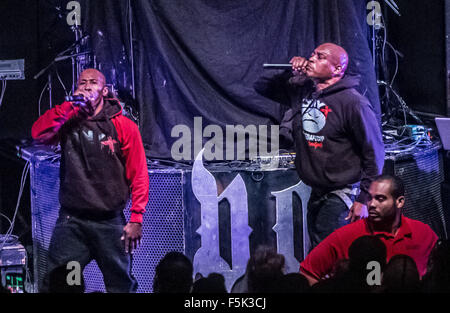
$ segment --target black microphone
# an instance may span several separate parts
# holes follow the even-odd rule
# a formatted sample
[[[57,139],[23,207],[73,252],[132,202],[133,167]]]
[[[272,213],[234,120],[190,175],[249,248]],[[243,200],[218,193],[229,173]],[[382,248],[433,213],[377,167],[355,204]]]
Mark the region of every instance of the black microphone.
[[[263,64],[264,69],[292,69],[292,64],[269,64],[265,63],[267,64]]]
[[[66,96],[65,99],[67,102],[87,102],[87,99],[82,95],[73,95],[71,96]]]

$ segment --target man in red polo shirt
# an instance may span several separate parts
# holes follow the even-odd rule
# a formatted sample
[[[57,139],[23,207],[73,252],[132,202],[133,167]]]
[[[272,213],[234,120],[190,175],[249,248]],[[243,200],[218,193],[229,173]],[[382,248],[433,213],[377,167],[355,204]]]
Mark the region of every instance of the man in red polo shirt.
[[[429,226],[419,221],[413,220],[403,216],[401,212],[405,202],[403,182],[397,177],[388,175],[380,175],[372,182],[369,189],[370,198],[367,204],[369,215],[368,219],[363,219],[336,230],[311,251],[300,266],[300,271],[309,281],[313,285],[330,273],[337,260],[348,259],[348,249],[354,240],[364,235],[372,235],[381,239],[387,247],[387,262],[393,256],[399,254],[407,255],[413,258],[421,276],[425,275],[429,255],[438,238]]]

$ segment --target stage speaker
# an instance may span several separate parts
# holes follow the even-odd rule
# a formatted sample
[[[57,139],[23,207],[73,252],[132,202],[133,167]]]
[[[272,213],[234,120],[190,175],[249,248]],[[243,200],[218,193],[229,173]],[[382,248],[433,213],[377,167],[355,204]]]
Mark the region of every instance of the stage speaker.
[[[384,173],[397,175],[403,180],[405,187],[405,204],[403,214],[407,217],[421,221],[429,225],[440,238],[447,238],[447,230],[445,220],[441,189],[441,186],[444,181],[443,163],[442,156],[440,152],[440,145],[436,144],[426,149],[420,150],[416,150],[415,153],[409,153],[399,154],[386,159],[385,164]]]

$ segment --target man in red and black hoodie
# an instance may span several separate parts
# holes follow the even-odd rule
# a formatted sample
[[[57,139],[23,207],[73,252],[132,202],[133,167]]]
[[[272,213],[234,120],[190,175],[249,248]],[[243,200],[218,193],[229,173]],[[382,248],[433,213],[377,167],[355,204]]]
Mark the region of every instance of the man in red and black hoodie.
[[[81,73],[78,83],[78,87],[74,95],[81,99],[73,102],[65,102],[48,111],[35,122],[32,128],[33,139],[49,144],[61,143],[60,189],[59,196],[61,208],[53,233],[49,249],[48,272],[51,279],[53,271],[66,265],[72,261],[78,261],[82,269],[94,258],[104,276],[105,287],[108,292],[135,292],[138,284],[131,273],[131,254],[141,241],[143,216],[148,199],[149,181],[146,159],[142,141],[137,125],[122,114],[122,107],[116,99],[108,98],[109,92],[104,75],[95,69],[87,69]],[[131,193],[131,219],[126,223],[123,211]],[[47,284],[57,283],[50,280]]]

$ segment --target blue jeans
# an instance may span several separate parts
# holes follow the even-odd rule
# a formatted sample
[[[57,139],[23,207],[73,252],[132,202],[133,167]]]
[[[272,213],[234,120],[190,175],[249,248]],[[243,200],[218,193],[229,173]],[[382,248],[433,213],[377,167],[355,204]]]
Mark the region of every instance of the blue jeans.
[[[339,228],[348,224],[350,222],[345,220],[349,213],[349,209],[345,203],[337,195],[330,193],[323,193],[313,189],[308,204],[307,218],[308,228],[311,244],[311,250],[319,244],[324,239],[334,231]]]
[[[125,253],[124,244],[121,238],[125,224],[125,219],[123,212],[106,217],[102,217],[88,218],[84,216],[79,216],[62,208],[55,226],[49,248],[48,269],[49,274],[55,269],[66,266],[68,262],[75,261],[79,262],[82,271],[91,260],[95,260],[103,275],[105,287],[107,292],[116,293],[123,293],[136,292],[137,288],[137,282],[131,273],[131,255]],[[48,274],[44,286],[50,284]]]

